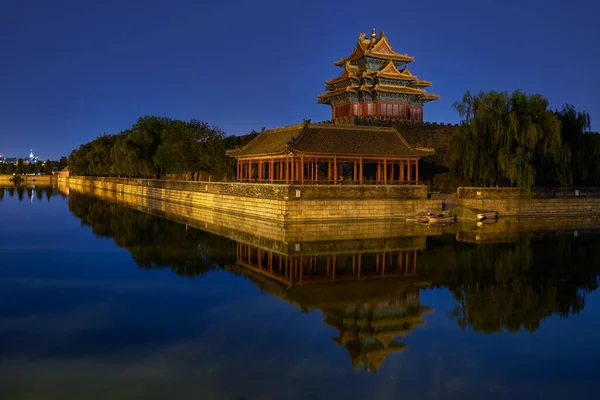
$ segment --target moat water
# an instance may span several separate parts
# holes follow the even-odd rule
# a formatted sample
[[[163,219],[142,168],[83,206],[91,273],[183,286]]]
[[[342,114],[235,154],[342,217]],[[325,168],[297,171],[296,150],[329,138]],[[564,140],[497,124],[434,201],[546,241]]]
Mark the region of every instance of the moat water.
[[[596,398],[600,389],[600,291],[600,232],[589,229],[515,233],[478,244],[447,233],[402,239],[302,244],[288,253],[272,247],[236,241],[142,211],[82,194],[64,195],[51,188],[11,188],[0,188],[0,399],[214,399],[221,400],[294,399],[531,399]]]

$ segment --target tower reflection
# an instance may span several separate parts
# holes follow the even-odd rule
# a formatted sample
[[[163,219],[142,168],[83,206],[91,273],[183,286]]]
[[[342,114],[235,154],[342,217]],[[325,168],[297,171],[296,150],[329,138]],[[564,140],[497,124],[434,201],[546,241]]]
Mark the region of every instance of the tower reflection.
[[[302,311],[317,310],[324,314],[326,324],[336,329],[339,334],[331,339],[348,351],[355,370],[378,371],[387,356],[407,348],[402,339],[417,326],[424,325],[423,315],[434,310],[419,303],[419,289],[431,285],[417,276],[417,249],[404,248],[388,249],[371,249],[363,251],[314,254],[287,255],[237,242],[236,247],[236,264],[226,266],[229,271],[246,277],[263,290],[299,307]]]

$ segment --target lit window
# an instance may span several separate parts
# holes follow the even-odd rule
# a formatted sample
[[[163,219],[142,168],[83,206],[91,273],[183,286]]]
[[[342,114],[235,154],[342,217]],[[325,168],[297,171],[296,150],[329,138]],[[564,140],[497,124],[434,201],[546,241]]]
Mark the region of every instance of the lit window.
[[[395,104],[393,106],[393,116],[398,116],[398,106],[399,105]]]
[[[373,104],[369,103],[367,105],[367,115],[370,115],[368,116],[372,115],[372,105]]]
[[[381,104],[381,112],[380,112],[382,116],[386,115],[386,106],[385,104]]]
[[[387,115],[391,116],[393,115],[392,106],[393,105],[389,104],[387,106]]]

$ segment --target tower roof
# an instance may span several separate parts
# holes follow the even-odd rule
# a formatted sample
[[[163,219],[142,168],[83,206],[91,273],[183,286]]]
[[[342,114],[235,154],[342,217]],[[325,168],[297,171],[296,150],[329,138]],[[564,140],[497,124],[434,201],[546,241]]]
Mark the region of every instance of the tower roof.
[[[387,36],[381,31],[379,38],[373,29],[370,39],[362,32],[359,37],[358,41],[352,54],[333,63],[344,68],[340,76],[326,81],[326,92],[317,96],[318,102],[324,104],[338,105],[343,103],[370,102],[375,101],[407,103],[412,107],[420,107],[426,102],[439,99],[438,95],[429,93],[423,89],[431,85],[430,81],[423,80],[412,74],[404,64],[414,61],[413,57],[395,52],[389,44]],[[334,119],[369,112],[365,106],[364,111],[332,110]],[[399,112],[391,117],[408,118],[408,114]],[[381,111],[375,111],[376,115],[390,116]],[[421,114],[410,114],[412,118],[421,118]]]
[[[261,132],[247,145],[228,151],[228,155],[234,157],[261,156],[282,154],[286,152],[295,152],[299,154],[329,154],[348,155],[421,157],[433,154],[433,149],[414,148],[406,141],[395,127],[381,127],[358,125],[312,124],[308,121],[303,124],[289,126]]]
[[[414,61],[414,57],[409,56],[406,54],[401,54],[394,51],[390,45],[383,31],[380,34],[378,38],[376,36],[374,28],[370,39],[363,33],[360,34],[356,45],[351,55],[343,58],[333,64],[340,67],[349,61],[354,61],[363,57],[367,56],[375,58],[389,59],[406,63]]]

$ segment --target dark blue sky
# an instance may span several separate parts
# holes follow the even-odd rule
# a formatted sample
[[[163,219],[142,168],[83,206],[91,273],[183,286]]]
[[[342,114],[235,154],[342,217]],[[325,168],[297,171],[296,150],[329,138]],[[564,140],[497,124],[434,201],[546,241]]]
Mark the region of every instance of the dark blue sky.
[[[69,154],[72,149],[104,133],[116,133],[132,125],[140,115],[157,115],[207,121],[231,134],[301,122],[304,117],[322,121],[331,117],[329,107],[317,104],[316,95],[324,91],[324,81],[342,72],[331,63],[351,53],[359,33],[384,30],[394,50],[416,57],[410,72],[433,83],[429,91],[441,95],[441,100],[426,104],[424,118],[429,121],[458,122],[458,116],[451,106],[466,91],[521,89],[546,95],[554,108],[568,102],[592,115],[592,130],[600,130],[599,72],[600,6],[594,0],[416,1],[289,1],[87,0],[0,0],[0,155],[26,157],[32,147],[37,156],[54,158]]]

